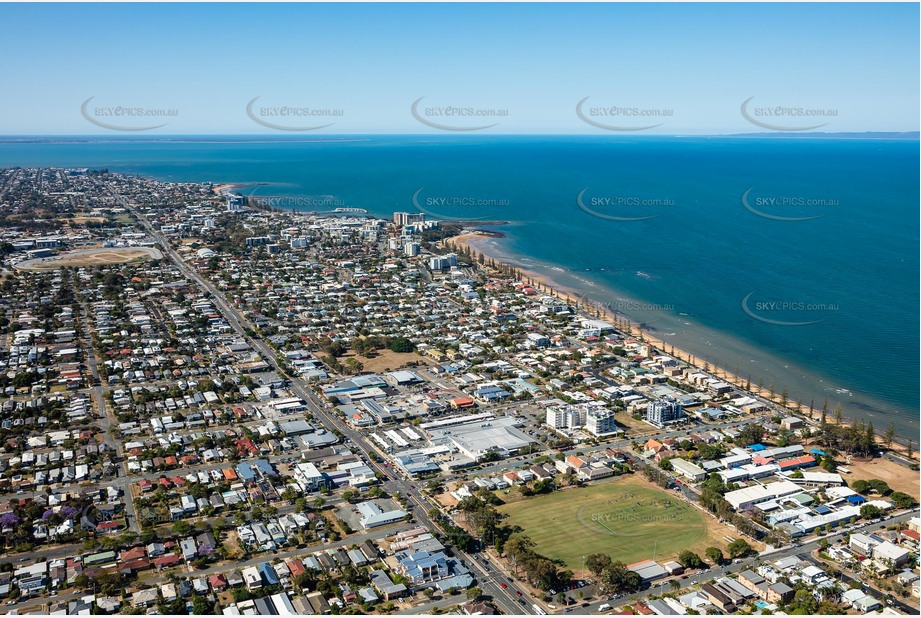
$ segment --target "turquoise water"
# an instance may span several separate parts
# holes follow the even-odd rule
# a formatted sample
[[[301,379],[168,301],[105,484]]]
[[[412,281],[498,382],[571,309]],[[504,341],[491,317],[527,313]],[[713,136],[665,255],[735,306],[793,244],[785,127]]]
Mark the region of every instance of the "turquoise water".
[[[906,436],[917,434],[919,410],[918,255],[918,141],[747,138],[408,136],[316,141],[252,139],[46,143],[0,143],[0,166],[86,166],[151,176],[162,180],[267,183],[247,190],[260,195],[311,197],[303,201],[280,201],[278,205],[303,207],[327,196],[338,206],[359,207],[388,218],[395,209],[468,219],[472,226],[503,219],[505,238],[480,242],[483,248],[546,274],[561,284],[585,291],[646,325],[658,337],[718,365],[805,402],[841,404],[847,416],[872,420],[879,430],[892,419]]]

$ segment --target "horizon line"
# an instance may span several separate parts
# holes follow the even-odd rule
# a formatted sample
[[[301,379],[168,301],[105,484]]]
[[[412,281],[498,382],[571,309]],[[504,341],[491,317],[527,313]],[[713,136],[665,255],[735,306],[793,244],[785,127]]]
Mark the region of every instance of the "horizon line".
[[[921,137],[921,130],[887,131],[866,130],[862,131],[793,132],[789,131],[738,132],[728,133],[604,133],[555,133],[497,132],[457,133],[453,132],[433,133],[375,133],[316,133],[310,134],[258,133],[159,133],[122,135],[117,133],[44,133],[0,134],[0,140],[71,138],[96,138],[130,140],[135,141],[161,138],[200,138],[233,137],[268,138],[308,141],[317,141],[334,138],[377,137],[455,137],[459,139],[483,136],[546,137],[617,137],[638,138],[661,137],[793,137],[800,138],[838,136],[910,136]]]

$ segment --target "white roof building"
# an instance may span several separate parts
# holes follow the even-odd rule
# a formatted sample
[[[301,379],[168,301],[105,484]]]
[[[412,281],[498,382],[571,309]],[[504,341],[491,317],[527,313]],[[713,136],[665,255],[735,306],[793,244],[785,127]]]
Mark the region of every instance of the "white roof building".
[[[356,509],[359,513],[362,526],[367,529],[395,522],[401,520],[407,515],[406,511],[399,509],[385,512],[375,503],[371,501],[367,501],[357,505]]]
[[[699,466],[691,462],[678,458],[674,458],[670,460],[673,469],[680,474],[691,480],[700,480],[706,478],[706,472]]]
[[[888,541],[881,543],[873,548],[873,557],[874,559],[890,565],[898,565],[907,561],[910,555],[909,551]]]
[[[764,485],[754,485],[744,488],[726,493],[724,497],[729,504],[736,510],[740,510],[761,502],[799,493],[803,490],[801,487],[789,481],[780,481]]]
[[[840,522],[853,518],[860,518],[860,507],[856,506],[847,506],[823,515],[820,515],[802,518],[793,523],[796,527],[807,533],[819,528],[830,524],[834,525]]]

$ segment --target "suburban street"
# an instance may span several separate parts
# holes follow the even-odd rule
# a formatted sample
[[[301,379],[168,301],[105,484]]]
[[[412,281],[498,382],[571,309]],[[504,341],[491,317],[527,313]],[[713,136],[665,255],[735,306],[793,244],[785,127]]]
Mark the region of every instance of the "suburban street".
[[[328,431],[334,431],[342,435],[361,451],[370,465],[387,479],[382,485],[390,494],[398,493],[419,506],[413,510],[413,516],[422,524],[432,530],[439,529],[428,515],[428,509],[432,507],[422,493],[409,481],[390,468],[376,463],[369,455],[372,448],[363,435],[348,426],[328,410],[326,406],[302,379],[293,375],[290,380],[290,387],[294,394],[306,401],[310,410]],[[147,219],[121,196],[106,186],[106,190],[135,217],[189,280],[198,283],[210,296],[216,307],[239,336],[245,339],[279,375],[286,375],[279,364],[276,352],[262,340],[248,336],[247,331],[255,330],[246,318],[234,307],[228,303],[222,293],[190,267],[170,245],[169,241],[156,231]],[[467,553],[455,547],[456,552],[471,569],[484,593],[494,599],[506,613],[533,613],[532,608],[518,604],[513,589],[504,588]]]
[[[81,303],[81,309],[87,357],[87,363],[91,372],[92,384],[90,391],[96,410],[100,417],[100,426],[103,431],[104,442],[116,455],[118,477],[112,484],[123,492],[126,518],[129,529],[137,534],[141,532],[130,491],[127,464],[122,440],[117,440],[113,434],[113,428],[118,427],[118,420],[113,409],[105,402],[103,381],[100,375],[89,326],[89,310],[84,299]]]

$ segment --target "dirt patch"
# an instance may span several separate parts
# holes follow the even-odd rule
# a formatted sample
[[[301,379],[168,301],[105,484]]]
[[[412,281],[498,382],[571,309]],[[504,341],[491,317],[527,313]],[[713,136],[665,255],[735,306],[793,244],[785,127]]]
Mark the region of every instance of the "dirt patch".
[[[444,492],[437,495],[435,498],[442,507],[446,509],[453,509],[458,505],[458,500],[448,492]]]
[[[855,480],[862,480],[879,479],[884,481],[894,490],[906,493],[917,499],[921,498],[921,487],[919,487],[919,473],[899,464],[883,458],[878,458],[868,461],[854,461],[843,465],[852,472],[841,476],[850,484]]]
[[[341,363],[348,358],[354,358],[363,364],[363,371],[367,372],[376,373],[390,371],[394,371],[404,367],[409,363],[416,362],[420,362],[428,366],[435,364],[435,360],[422,357],[413,352],[407,353],[397,353],[390,350],[379,350],[374,358],[366,358],[362,356],[357,356],[351,351],[339,358]]]
[[[229,531],[226,539],[223,543],[226,553],[228,559],[235,559],[242,558],[244,552],[241,546],[238,534],[234,531]]]
[[[642,420],[638,419],[634,419],[631,415],[624,413],[620,413],[616,415],[616,420],[618,424],[626,428],[628,433],[628,437],[641,437],[654,434],[658,431],[649,424]]]
[[[218,593],[217,598],[219,604],[223,607],[229,607],[235,605],[235,601],[231,590],[226,590]]]

